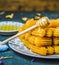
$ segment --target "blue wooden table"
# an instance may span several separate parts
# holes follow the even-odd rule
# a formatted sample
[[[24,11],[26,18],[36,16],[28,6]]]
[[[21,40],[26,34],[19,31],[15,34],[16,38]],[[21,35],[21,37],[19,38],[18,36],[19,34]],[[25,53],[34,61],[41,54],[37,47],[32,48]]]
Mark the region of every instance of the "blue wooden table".
[[[0,52],[0,57],[3,56],[9,56],[9,55],[14,57],[10,59],[3,60],[3,65],[59,65],[59,59],[41,59],[29,57],[21,54],[19,54],[14,51],[10,48],[6,51],[2,52]],[[23,17],[30,17],[28,18],[34,17],[34,15],[38,12],[21,12],[18,11],[14,12],[5,12],[5,14],[1,15],[0,16],[0,21],[15,21],[24,22],[20,19]],[[48,16],[50,18],[59,18],[59,12],[39,12],[43,15],[41,16]],[[14,13],[14,18],[10,19],[6,19],[5,16],[6,15],[11,13]],[[2,41],[7,38],[11,36],[6,36],[0,35],[0,41]]]

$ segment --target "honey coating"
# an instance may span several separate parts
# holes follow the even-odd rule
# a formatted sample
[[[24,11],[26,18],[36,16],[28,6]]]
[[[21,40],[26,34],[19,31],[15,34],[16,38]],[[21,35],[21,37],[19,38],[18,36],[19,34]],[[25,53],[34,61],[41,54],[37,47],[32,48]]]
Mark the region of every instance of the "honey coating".
[[[36,28],[18,37],[18,38],[22,40],[23,44],[33,52],[38,54],[41,55],[45,56],[48,55],[59,54],[59,19],[50,19],[50,23],[46,28],[42,28],[39,26]],[[27,20],[25,24],[21,27],[19,28],[19,32],[20,32],[34,25],[35,25],[38,20],[30,19],[28,20]]]

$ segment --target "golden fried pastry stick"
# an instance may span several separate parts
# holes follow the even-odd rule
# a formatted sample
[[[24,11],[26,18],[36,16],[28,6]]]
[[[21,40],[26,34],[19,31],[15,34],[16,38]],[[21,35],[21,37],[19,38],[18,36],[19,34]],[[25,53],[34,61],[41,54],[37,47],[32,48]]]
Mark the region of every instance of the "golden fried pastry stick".
[[[35,36],[30,36],[28,39],[28,40],[31,44],[35,45],[34,40],[35,40]]]
[[[49,55],[54,54],[55,50],[54,52],[54,47],[52,46],[48,46],[46,47],[47,49],[47,54]]]
[[[32,35],[42,37],[44,37],[46,33],[45,29],[39,27],[37,28],[32,31]]]
[[[26,34],[23,34],[17,37],[20,39],[24,39],[25,35]],[[24,25],[18,29],[19,31],[18,32],[24,31],[23,30]]]
[[[44,47],[39,47],[35,46],[32,44],[31,44],[27,41],[23,39],[20,40],[23,42],[26,47],[27,47],[32,51],[38,54],[46,56],[47,54],[47,49]]]
[[[27,20],[25,24],[18,29],[18,32],[20,32],[34,25],[35,23],[36,25],[37,20],[34,20],[33,18],[28,20]],[[22,39],[26,38],[25,39],[27,38],[29,34],[27,33],[21,35],[17,38],[21,39],[24,38]],[[26,35],[26,36],[25,37],[25,35]]]
[[[41,46],[48,46],[52,45],[52,39],[50,38],[43,37],[45,38],[38,37],[35,37],[34,43],[36,47],[37,45],[38,47]]]
[[[27,20],[27,21],[23,26],[19,28],[18,32],[20,32],[34,25],[36,22],[34,19],[31,19]],[[28,33],[23,34],[17,38],[21,39],[19,38],[26,38],[24,39],[29,38],[27,37],[31,34],[27,32]],[[29,30],[29,32],[30,32],[30,31]]]
[[[33,18],[28,20],[27,20],[23,27],[23,31],[24,30],[36,24],[37,20],[34,20]]]
[[[20,32],[34,25],[36,26],[36,25],[38,25],[37,27],[39,27],[39,23],[41,27],[43,26],[43,27],[46,27],[47,25],[49,25],[49,19],[47,17],[42,17],[40,20],[38,20],[38,23],[37,20],[31,19],[27,21],[22,27],[20,27],[19,32]],[[23,37],[24,38],[24,34],[20,36],[21,38]],[[41,35],[41,33],[40,34],[41,36],[43,35],[44,37],[45,33]],[[41,31],[44,32],[44,30]],[[36,25],[35,25],[36,24]],[[39,33],[38,33],[39,34]]]
[[[25,34],[24,39],[27,40],[28,40],[28,39],[31,35],[31,31],[30,31],[26,33]]]
[[[54,32],[55,28],[47,28],[46,31],[46,36],[48,37],[52,37]]]
[[[59,54],[59,46],[53,46],[55,45],[51,46],[43,47],[42,46],[40,47],[34,46],[36,45],[31,44],[27,41],[23,39],[22,40],[22,41],[26,47],[30,49],[32,51],[40,55],[46,56],[46,55]]]
[[[53,44],[55,45],[59,45],[59,38],[54,37],[53,40]]]
[[[54,46],[54,48],[55,54],[59,54],[59,46]]]
[[[34,20],[33,18],[28,20],[27,19],[26,23],[21,26],[18,30],[20,32],[36,24],[37,20]]]
[[[52,28],[56,27],[59,27],[59,19],[50,19],[50,25],[49,23],[48,27],[54,27]]]
[[[55,27],[54,34],[53,33],[54,37],[59,37],[59,27],[57,27],[56,29]]]
[[[34,25],[38,25],[35,27],[43,27],[44,28],[50,24],[50,22],[48,18],[49,17],[43,17],[38,20],[31,19],[27,20],[23,27],[23,31],[24,30]]]
[[[42,46],[47,46],[48,44],[48,46],[52,45],[52,39],[50,38],[44,38],[46,37],[43,38],[34,36],[30,36],[28,39],[28,40],[31,44],[35,44],[34,45],[39,47]]]

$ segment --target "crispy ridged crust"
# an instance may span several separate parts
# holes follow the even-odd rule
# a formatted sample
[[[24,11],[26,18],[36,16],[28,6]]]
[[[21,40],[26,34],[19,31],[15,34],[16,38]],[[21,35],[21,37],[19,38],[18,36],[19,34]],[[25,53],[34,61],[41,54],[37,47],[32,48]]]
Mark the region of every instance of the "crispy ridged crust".
[[[59,46],[54,46],[56,45],[50,46],[45,46],[47,47],[43,46],[45,47],[40,46],[42,47],[38,47],[25,40],[23,38],[22,41],[26,47],[30,49],[32,51],[40,55],[46,56],[46,55],[59,54]]]
[[[38,54],[46,56],[47,55],[55,54],[59,54],[59,45],[58,47],[59,43],[59,19],[53,20],[55,19],[51,20],[50,19],[50,23],[48,27],[44,29],[45,28],[42,28],[38,27],[20,36],[17,38],[21,39],[25,46],[27,47],[32,51]],[[23,25],[23,26],[19,28],[19,32],[20,32],[34,25],[37,21],[38,20],[30,19]]]
[[[38,47],[32,44],[31,44],[27,41],[23,39],[22,40],[22,41],[26,47],[30,49],[32,51],[38,54],[46,56],[44,55],[47,55],[47,49],[44,47]]]
[[[49,45],[47,46],[52,45],[52,39],[50,38],[43,38],[34,36],[30,36],[28,39],[28,40],[30,43],[35,45],[36,46],[46,46]]]
[[[59,45],[59,38],[54,38],[53,41],[54,45]]]

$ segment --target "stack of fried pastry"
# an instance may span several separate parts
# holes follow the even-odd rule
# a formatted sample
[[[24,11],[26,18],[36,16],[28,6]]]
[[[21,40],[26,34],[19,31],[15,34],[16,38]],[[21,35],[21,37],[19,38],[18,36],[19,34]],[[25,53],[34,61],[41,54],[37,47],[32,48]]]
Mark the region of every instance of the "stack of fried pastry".
[[[17,38],[21,39],[25,46],[31,50],[32,51],[38,54],[46,56],[47,55],[55,54],[59,54],[59,45],[58,47],[59,43],[59,19],[51,19],[50,22],[49,26],[45,28],[38,27],[20,36]],[[30,19],[28,20],[27,20],[25,24],[23,26],[19,28],[19,32],[20,32],[34,25],[37,21],[38,20]]]

